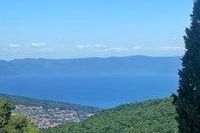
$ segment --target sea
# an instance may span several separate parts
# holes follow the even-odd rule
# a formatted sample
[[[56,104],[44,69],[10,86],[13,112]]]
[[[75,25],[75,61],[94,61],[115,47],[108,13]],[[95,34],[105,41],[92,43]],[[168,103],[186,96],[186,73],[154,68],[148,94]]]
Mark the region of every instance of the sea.
[[[32,98],[40,99],[53,100],[84,105],[97,107],[104,108],[111,108],[122,104],[138,102],[150,99],[158,99],[168,97],[170,97],[172,93],[176,93],[178,86],[178,75],[174,74],[152,74],[130,75],[132,74],[115,75],[109,74],[111,75],[71,75],[67,76],[65,75],[37,76],[30,76],[0,77],[0,92],[12,95],[24,96]]]

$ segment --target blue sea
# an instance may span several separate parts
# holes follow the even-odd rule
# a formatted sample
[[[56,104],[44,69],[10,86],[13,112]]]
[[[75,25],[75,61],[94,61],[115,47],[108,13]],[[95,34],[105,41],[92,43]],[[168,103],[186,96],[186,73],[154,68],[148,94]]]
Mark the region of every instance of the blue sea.
[[[158,98],[169,97],[173,93],[175,93],[178,86],[178,75],[173,74],[167,75],[168,74],[154,75],[130,75],[92,75],[88,76],[84,75],[64,76],[38,76],[26,77],[22,76],[20,77],[4,77],[0,78],[0,92],[8,94],[23,96],[40,99],[44,99],[62,101],[66,102],[92,106],[104,108],[110,108],[121,104]]]

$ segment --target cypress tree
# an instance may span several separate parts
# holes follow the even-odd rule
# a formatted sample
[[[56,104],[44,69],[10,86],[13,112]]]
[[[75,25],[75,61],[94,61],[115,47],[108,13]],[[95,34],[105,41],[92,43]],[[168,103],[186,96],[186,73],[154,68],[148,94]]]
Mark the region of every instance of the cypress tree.
[[[179,124],[179,132],[182,133],[200,133],[200,0],[195,0],[194,3],[193,12],[191,16],[191,20],[192,20],[191,24],[189,28],[186,28],[186,35],[184,36],[186,51],[184,56],[182,59],[182,70],[179,71],[179,77],[180,75],[179,83],[179,87],[177,96],[174,96],[174,105],[175,103],[177,114],[178,112],[177,120]]]

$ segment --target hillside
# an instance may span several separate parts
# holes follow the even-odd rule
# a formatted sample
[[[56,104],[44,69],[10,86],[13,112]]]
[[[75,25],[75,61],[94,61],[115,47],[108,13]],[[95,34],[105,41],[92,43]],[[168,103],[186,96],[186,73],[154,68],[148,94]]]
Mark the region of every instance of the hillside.
[[[129,56],[127,57],[121,57],[99,58],[94,58],[72,59],[18,59],[10,61],[6,61],[0,60],[0,77],[14,76],[18,76],[49,75],[78,75],[85,74],[83,75],[102,74],[131,74],[129,73],[136,74],[172,74],[177,73],[177,71],[180,66],[180,57],[159,57],[137,56]]]
[[[177,133],[177,124],[175,120],[176,115],[174,106],[172,104],[172,100],[170,99],[164,99],[162,100],[155,100],[147,101],[140,103],[123,105],[109,110],[106,110],[96,115],[81,123],[67,124],[67,125],[56,128],[50,129],[43,132],[46,133]]]
[[[74,104],[60,102],[44,100],[40,100],[19,96],[15,96],[4,94],[0,94],[0,99],[2,99],[10,102],[15,106],[15,110],[13,110],[13,114],[19,114],[29,118],[33,121],[32,122],[40,128],[45,128],[58,126],[58,125],[70,122],[78,122],[82,121],[86,119],[92,115],[100,111],[100,109],[93,107],[85,106]]]

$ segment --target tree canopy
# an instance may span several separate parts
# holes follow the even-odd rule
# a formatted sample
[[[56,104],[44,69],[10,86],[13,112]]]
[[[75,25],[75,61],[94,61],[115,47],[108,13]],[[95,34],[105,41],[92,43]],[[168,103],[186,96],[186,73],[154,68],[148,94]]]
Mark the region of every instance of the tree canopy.
[[[44,133],[177,133],[178,131],[177,123],[175,119],[176,115],[175,108],[172,104],[172,100],[170,99],[165,99],[163,100],[155,100],[147,101],[140,103],[123,105],[112,109],[102,111],[102,112],[91,117],[87,120],[80,123],[72,123],[64,125],[59,127],[46,130]]]
[[[21,116],[13,115],[11,115],[12,111],[13,108],[11,104],[5,101],[1,100],[0,101],[0,133],[39,133],[39,131],[30,121],[25,118]]]
[[[178,115],[177,119],[179,124],[179,132],[182,133],[199,133],[200,131],[200,0],[195,0],[194,5],[193,12],[191,16],[191,21],[192,19],[191,25],[190,27],[186,29],[186,35],[184,36],[186,51],[184,56],[182,59],[182,70],[179,72],[180,78],[178,94],[179,95],[174,97],[174,103],[176,106],[176,108]]]

